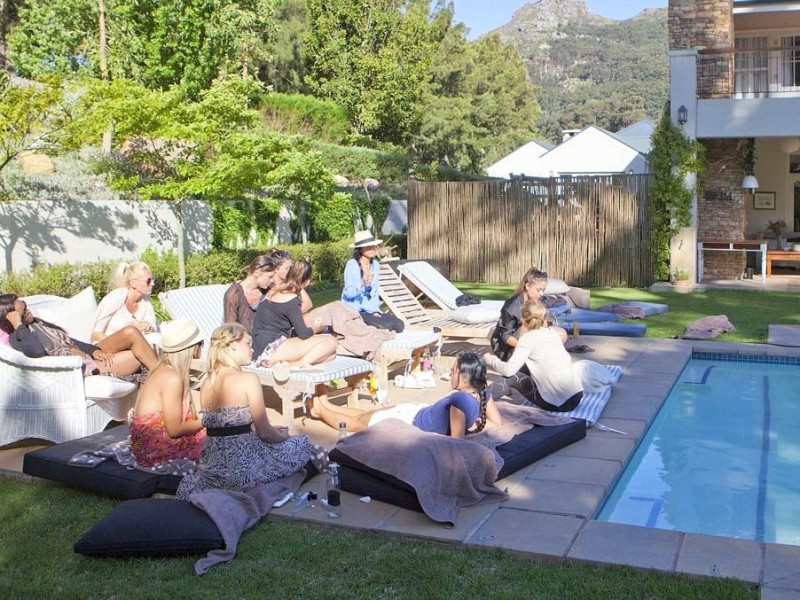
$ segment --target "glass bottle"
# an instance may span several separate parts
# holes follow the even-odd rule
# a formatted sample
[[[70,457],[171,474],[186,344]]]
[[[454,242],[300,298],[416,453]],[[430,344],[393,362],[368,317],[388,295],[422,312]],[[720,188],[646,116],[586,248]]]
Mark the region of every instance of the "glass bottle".
[[[348,435],[347,427],[347,423],[344,421],[340,421],[338,427],[338,436],[337,441],[341,440],[347,437]]]
[[[329,476],[326,483],[327,499],[327,517],[333,519],[341,517],[341,494],[339,485],[338,464],[333,462],[329,464]]]

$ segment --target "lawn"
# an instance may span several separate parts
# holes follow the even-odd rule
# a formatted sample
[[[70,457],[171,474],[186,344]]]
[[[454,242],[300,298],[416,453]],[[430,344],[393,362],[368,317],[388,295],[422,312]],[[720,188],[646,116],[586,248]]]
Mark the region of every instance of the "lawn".
[[[645,318],[648,328],[647,337],[658,338],[670,338],[681,334],[687,324],[698,318],[711,315],[726,315],[736,328],[736,332],[726,333],[719,337],[718,341],[761,343],[766,341],[769,324],[800,324],[799,295],[786,292],[710,289],[703,293],[680,294],[667,292],[653,292],[644,289],[626,288],[592,288],[591,293],[592,308],[596,309],[606,304],[621,302],[627,300],[638,300],[669,304],[669,312]],[[464,291],[489,299],[505,299],[512,293],[515,286],[507,285],[477,284],[460,282],[456,285]]]
[[[237,557],[230,563],[215,567],[201,578],[193,573],[194,558],[91,559],[74,554],[71,545],[117,503],[111,499],[47,483],[26,483],[0,477],[0,540],[0,598],[222,598],[229,597],[258,598],[278,597],[341,598],[543,598],[687,599],[696,598],[757,599],[758,589],[732,580],[694,578],[625,568],[541,563],[500,551],[402,539],[389,535],[327,528],[268,517],[242,537]]]

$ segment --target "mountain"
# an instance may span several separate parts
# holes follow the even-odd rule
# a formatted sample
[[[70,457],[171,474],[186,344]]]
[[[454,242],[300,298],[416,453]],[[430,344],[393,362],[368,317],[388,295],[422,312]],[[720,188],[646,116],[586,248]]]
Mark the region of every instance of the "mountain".
[[[524,5],[514,13],[510,22],[490,33],[498,33],[503,42],[512,44],[526,61],[531,79],[539,91],[537,98],[542,108],[542,115],[537,125],[544,137],[554,142],[560,141],[563,129],[579,129],[592,124],[614,131],[646,118],[656,122],[660,117],[669,93],[667,9],[646,9],[631,19],[616,21],[593,13],[582,0],[538,0]]]

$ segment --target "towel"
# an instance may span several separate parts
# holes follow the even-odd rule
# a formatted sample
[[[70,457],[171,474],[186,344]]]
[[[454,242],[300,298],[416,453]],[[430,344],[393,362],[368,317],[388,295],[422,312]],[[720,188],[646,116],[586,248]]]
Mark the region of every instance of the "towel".
[[[639,307],[625,303],[620,303],[616,304],[609,304],[597,309],[600,311],[613,313],[625,319],[641,319],[645,317],[644,310],[640,307]]]
[[[357,310],[340,301],[334,301],[308,312],[307,319],[311,322],[319,318],[324,326],[330,327],[339,344],[355,356],[364,357],[368,360],[378,360],[381,346],[383,342],[394,338],[396,334],[392,331],[378,328],[366,324]]]
[[[714,339],[723,332],[730,332],[735,331],[735,327],[728,319],[726,315],[718,315],[700,318],[687,325],[684,333],[680,337],[681,339],[698,340]]]
[[[579,377],[585,394],[602,392],[612,388],[618,379],[614,375],[606,366],[591,360],[581,360],[574,363],[573,366]]]
[[[190,503],[207,513],[217,526],[225,543],[225,548],[210,551],[207,556],[195,562],[195,572],[199,575],[206,573],[210,567],[220,563],[229,561],[235,557],[239,539],[242,533],[260,521],[271,509],[273,503],[290,492],[296,491],[302,484],[305,474],[302,470],[270,483],[243,492],[224,490],[212,490],[191,494],[188,499]]]
[[[458,296],[455,300],[457,306],[459,307],[480,304],[481,302],[481,298],[471,294],[465,293]]]
[[[396,419],[388,419],[352,435],[337,443],[337,449],[353,459],[373,469],[389,474],[411,486],[415,490],[423,512],[434,521],[455,525],[459,508],[507,500],[508,494],[496,487],[495,482],[499,470],[497,454],[488,448],[472,441],[422,431]]]

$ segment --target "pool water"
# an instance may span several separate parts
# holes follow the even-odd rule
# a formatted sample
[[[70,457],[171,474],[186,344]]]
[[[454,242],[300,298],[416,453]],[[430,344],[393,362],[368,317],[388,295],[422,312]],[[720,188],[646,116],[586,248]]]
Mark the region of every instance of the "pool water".
[[[599,514],[598,520],[656,528],[794,545],[800,545],[800,359],[713,354],[695,354],[687,364]]]

